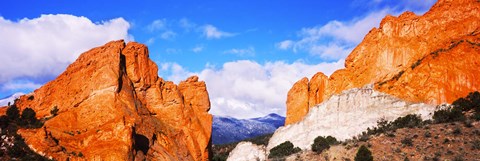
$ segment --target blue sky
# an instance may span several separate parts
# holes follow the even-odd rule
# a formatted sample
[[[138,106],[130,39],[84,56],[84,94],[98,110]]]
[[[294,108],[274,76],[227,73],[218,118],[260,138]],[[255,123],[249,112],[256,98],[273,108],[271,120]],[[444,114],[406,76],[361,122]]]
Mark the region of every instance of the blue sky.
[[[433,5],[433,0],[412,1],[408,0],[391,1],[387,0],[319,1],[314,0],[296,1],[281,0],[277,1],[219,1],[151,0],[136,2],[122,0],[97,2],[92,0],[76,1],[47,0],[41,1],[20,1],[6,0],[0,6],[0,52],[0,60],[4,61],[0,67],[0,98],[19,92],[27,93],[53,79],[65,69],[67,65],[75,60],[81,52],[115,39],[125,39],[149,45],[150,56],[159,66],[159,75],[175,82],[185,79],[191,75],[199,75],[201,79],[206,81],[212,104],[212,113],[218,115],[227,115],[242,118],[261,116],[272,112],[285,115],[285,101],[288,90],[295,81],[305,76],[309,77],[320,71],[328,75],[337,69],[342,68],[344,59],[370,29],[377,26],[386,14],[398,15],[407,9],[421,15]]]

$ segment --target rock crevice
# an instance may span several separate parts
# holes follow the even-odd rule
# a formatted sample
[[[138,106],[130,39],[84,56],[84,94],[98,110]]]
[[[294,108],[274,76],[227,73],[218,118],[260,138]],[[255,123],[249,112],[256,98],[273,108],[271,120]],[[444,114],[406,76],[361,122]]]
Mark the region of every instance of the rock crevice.
[[[59,109],[58,116],[46,121],[43,130],[20,130],[21,134],[29,145],[47,156],[59,160],[71,159],[106,160],[208,160],[209,156],[212,116],[208,113],[210,106],[207,89],[204,82],[198,81],[198,77],[194,76],[176,86],[173,82],[165,81],[157,76],[158,67],[149,57],[147,46],[133,42],[126,44],[121,40],[111,42],[84,53],[59,76],[54,80],[46,84],[31,94],[38,99],[30,100],[26,97],[21,97],[17,104],[20,109],[31,107],[36,111],[39,118],[50,116],[50,111],[54,106]],[[58,140],[57,144],[52,144],[51,138]],[[80,152],[82,156],[74,155]]]

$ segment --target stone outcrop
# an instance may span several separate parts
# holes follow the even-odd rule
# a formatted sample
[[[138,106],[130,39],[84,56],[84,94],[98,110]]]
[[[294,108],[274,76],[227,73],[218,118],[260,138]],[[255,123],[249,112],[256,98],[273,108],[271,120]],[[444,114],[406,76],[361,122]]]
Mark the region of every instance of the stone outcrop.
[[[38,118],[47,119],[43,128],[34,130],[18,130],[32,149],[39,153],[58,160],[123,160],[208,160],[211,143],[211,134],[212,116],[208,113],[210,106],[208,94],[205,83],[198,81],[198,77],[194,76],[176,85],[172,82],[159,78],[157,65],[149,59],[147,46],[133,42],[126,44],[122,40],[108,43],[103,46],[92,49],[84,53],[59,76],[54,80],[46,84],[29,95],[22,96],[16,105],[22,110],[29,106],[36,111]],[[55,117],[51,112],[55,107],[59,110]]]
[[[336,71],[328,78],[321,73],[314,76],[310,81],[305,83],[305,79],[299,80],[300,84],[309,84],[306,88],[295,84],[288,94],[287,103],[287,117],[286,125],[294,123],[302,119],[305,115],[305,104],[311,107],[336,94],[348,89],[362,87],[368,84],[375,84],[375,89],[395,96],[408,101],[421,102],[432,104],[450,103],[458,98],[480,89],[480,72],[478,72],[480,61],[480,3],[476,0],[439,0],[431,9],[422,16],[418,16],[411,12],[406,12],[397,17],[391,16],[385,17],[378,28],[373,28],[345,60],[345,68]],[[305,95],[301,89],[308,88],[308,95]],[[297,110],[301,112],[292,112]]]
[[[297,122],[304,116],[308,113],[309,91],[309,83],[307,78],[304,78],[299,81],[295,83],[291,89],[289,90],[287,100],[287,107],[291,107],[292,108],[287,108],[286,112],[288,117],[286,118],[285,123],[285,124],[289,124],[292,122]]]
[[[241,142],[237,144],[237,145],[230,153],[228,159],[227,157],[227,161],[265,161],[267,158],[266,154],[265,147],[264,145],[256,145],[250,142]]]
[[[436,109],[434,105],[418,103],[407,102],[391,95],[376,91],[370,85],[362,88],[354,88],[332,96],[322,103],[311,108],[308,114],[300,121],[277,129],[270,139],[266,150],[267,152],[274,147],[286,141],[292,142],[295,146],[305,150],[310,149],[316,137],[321,136],[332,136],[340,140],[350,139],[355,136],[357,136],[363,132],[368,128],[376,127],[379,120],[393,121],[397,118],[410,114],[419,114],[424,119],[430,119]]]

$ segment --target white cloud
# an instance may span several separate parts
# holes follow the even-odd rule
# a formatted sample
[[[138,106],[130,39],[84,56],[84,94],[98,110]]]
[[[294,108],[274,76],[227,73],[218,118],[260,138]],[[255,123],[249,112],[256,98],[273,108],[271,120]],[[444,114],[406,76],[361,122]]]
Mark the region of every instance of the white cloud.
[[[159,36],[163,39],[168,40],[174,38],[177,34],[174,32],[169,30],[164,32]]]
[[[328,22],[326,25],[309,28],[303,28],[301,32],[300,31],[300,36],[306,37],[317,40],[323,37],[327,37],[334,38],[335,41],[340,41],[348,43],[359,43],[368,32],[374,27],[378,27],[381,21],[388,13],[392,13],[391,9],[385,9],[380,11],[371,13],[364,17],[359,19],[358,18],[347,22],[336,21],[336,20]]]
[[[147,31],[148,29],[151,33],[152,32],[165,29],[167,26],[167,24],[166,19],[159,19],[155,20],[150,24],[147,27]]]
[[[184,30],[188,32],[196,27],[197,25],[186,18],[181,18],[183,19],[180,19],[178,24],[179,24],[180,27],[184,29]]]
[[[249,48],[242,49],[238,49],[236,48],[224,51],[225,54],[233,54],[239,56],[254,56],[255,54],[255,49],[252,47],[247,47]]]
[[[184,80],[190,76],[194,75],[198,75],[185,69],[180,65],[176,63],[172,62],[168,62],[166,63],[162,63],[160,64],[159,73],[160,76],[165,76],[166,80],[172,81],[178,84],[180,81]]]
[[[30,19],[26,18],[18,21],[7,20],[0,16],[0,52],[1,50],[0,59],[3,63],[0,67],[0,84],[3,84],[0,90],[7,88],[11,89],[17,86],[4,86],[12,83],[16,79],[28,79],[35,82],[44,83],[59,74],[83,52],[94,47],[102,45],[112,40],[125,39],[129,41],[134,39],[127,33],[130,25],[127,21],[122,18],[118,18],[100,22],[93,22],[88,19],[89,18],[63,14],[55,15],[42,15],[38,18]]]
[[[203,26],[203,35],[208,39],[219,39],[221,38],[234,36],[235,34],[227,32],[222,31],[216,28],[215,26],[207,24],[208,25]]]
[[[175,54],[180,53],[183,51],[180,49],[172,48],[168,48],[164,50],[166,51],[165,52],[168,54]]]
[[[292,47],[294,43],[292,40],[285,40],[283,41],[276,44],[278,45],[276,45],[279,49],[286,50]]]
[[[145,43],[148,45],[153,45],[151,44],[155,43],[156,39],[155,41],[155,38],[149,38]]]
[[[361,18],[356,18],[352,20],[343,22],[341,21],[331,21],[324,25],[306,28],[301,29],[298,35],[301,38],[297,41],[287,40],[277,43],[277,48],[284,50],[291,48],[294,52],[304,51],[326,60],[336,60],[343,59],[352,51],[355,46],[361,42],[363,38],[373,27],[377,27],[382,19],[389,13],[394,12],[389,9],[385,9],[380,11],[371,13]]]
[[[345,46],[334,43],[328,43],[330,44],[317,45],[311,46],[308,50],[309,53],[320,56],[320,58],[327,60],[336,60],[345,58],[353,49],[353,47],[349,46]]]
[[[276,44],[277,49],[286,50],[290,49],[294,52],[306,52],[312,55],[317,56],[325,60],[335,60],[344,59],[353,49],[356,46],[362,41],[364,36],[373,28],[378,26],[383,18],[388,14],[396,15],[399,12],[395,12],[388,8],[375,12],[373,12],[363,17],[354,19],[347,21],[339,21],[335,20],[331,21],[326,24],[313,27],[302,28],[298,33],[299,39],[297,40],[285,40]]]
[[[42,84],[31,82],[27,82],[23,81],[17,82],[13,81],[15,82],[8,82],[2,86],[2,90],[8,90],[25,89],[36,89],[42,86]]]
[[[151,45],[159,38],[165,40],[170,40],[174,39],[177,35],[177,33],[171,30],[170,27],[169,23],[167,23],[167,19],[158,19],[153,21],[145,28],[152,34],[156,34],[152,37],[150,38],[145,42],[150,45]]]
[[[192,50],[194,53],[198,53],[202,51],[203,51],[204,47],[205,46],[199,45],[197,45],[197,46],[192,49]]]
[[[270,62],[262,64],[249,60],[242,60],[238,61],[228,62],[219,68],[207,64],[205,69],[198,73],[190,72],[186,69],[175,63],[165,63],[160,66],[160,75],[166,76],[167,80],[172,80],[177,83],[192,75],[197,75],[206,82],[212,105],[210,112],[215,115],[231,116],[238,118],[248,118],[264,116],[270,113],[275,113],[285,115],[285,104],[288,91],[296,81],[306,76],[310,78],[316,73],[320,71],[328,75],[332,73],[336,70],[343,67],[344,60],[330,63],[322,63],[315,65],[309,65],[299,61],[290,64],[282,61]]]

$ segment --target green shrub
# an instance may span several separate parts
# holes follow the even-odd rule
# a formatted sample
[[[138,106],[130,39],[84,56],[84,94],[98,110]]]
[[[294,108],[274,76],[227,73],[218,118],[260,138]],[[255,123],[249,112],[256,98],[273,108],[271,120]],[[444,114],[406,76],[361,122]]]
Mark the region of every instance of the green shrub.
[[[406,127],[411,128],[420,126],[422,124],[422,120],[420,116],[415,114],[410,114],[403,117],[400,117],[393,121],[392,124],[394,129],[404,128]]]
[[[475,150],[480,150],[480,140],[474,140],[476,141],[472,141],[472,149]]]
[[[433,135],[428,131],[427,130],[424,134],[425,139],[426,138],[429,138]]]
[[[226,161],[228,157],[227,155],[215,155],[212,157],[212,161]]]
[[[323,152],[322,151],[330,148],[330,145],[334,145],[338,143],[337,139],[336,138],[331,136],[327,136],[326,138],[322,136],[317,136],[319,137],[315,138],[314,143],[312,145],[312,151],[319,153]]]
[[[360,141],[364,141],[364,142],[368,141],[369,137],[369,134],[366,132],[362,132],[362,134],[358,135],[358,140]]]
[[[366,134],[362,134],[363,138],[361,139],[365,139],[368,140],[368,135],[371,135],[385,133],[389,131],[394,131],[397,129],[409,127],[408,128],[418,127],[428,123],[422,120],[420,116],[421,115],[414,114],[410,114],[405,116],[398,118],[391,122],[386,121],[388,120],[382,119],[378,121],[377,122],[377,127],[376,127],[372,129],[368,128]]]
[[[4,116],[0,116],[0,128],[3,129],[7,128],[9,124],[9,118],[7,116],[3,115]],[[3,130],[2,132],[4,132]]]
[[[56,105],[55,107],[54,105],[53,110],[52,108],[50,112],[52,116],[56,116],[58,113],[59,110]]]
[[[462,133],[461,128],[457,127],[456,126],[452,133],[455,135],[460,135]]]
[[[322,136],[318,136],[318,137],[314,139],[314,143],[312,145],[312,151],[319,153],[323,152],[322,151],[330,148],[330,145],[327,139]]]
[[[465,118],[460,108],[450,107],[451,108],[441,109],[434,112],[433,119],[435,123],[446,123],[465,120]]]
[[[16,106],[15,104],[9,107],[8,108],[6,112],[6,114],[9,119],[10,120],[14,120],[14,121],[18,120],[19,116],[20,116],[19,111],[19,110]]]
[[[405,138],[401,140],[401,143],[404,145],[409,146],[413,146],[413,140],[409,137],[405,137]]]
[[[34,110],[30,108],[26,107],[28,108],[24,109],[21,115],[21,117],[20,122],[19,122],[22,127],[29,128],[39,128],[43,126],[43,123],[39,121],[36,117],[36,114]]]
[[[373,161],[373,157],[371,152],[368,148],[363,145],[362,145],[357,152],[357,153],[354,159],[356,161]]]
[[[24,109],[21,115],[21,120],[22,120],[29,124],[33,123],[37,121],[36,116],[36,114],[34,110],[33,109],[26,107],[28,108]]]
[[[279,145],[271,149],[268,158],[279,158],[291,155],[292,154],[296,153],[300,151],[301,151],[301,149],[297,147],[294,148],[294,145],[289,141],[285,141],[287,142],[282,143]]]
[[[338,142],[336,138],[331,136],[327,136],[326,139],[329,145],[334,145],[338,143]]]
[[[463,156],[457,156],[452,160],[455,161],[464,161]]]
[[[477,91],[473,92],[471,92],[464,98],[460,98],[453,102],[452,105],[456,107],[460,108],[464,111],[468,111],[473,109],[478,110],[476,109],[480,108],[480,93]]]

